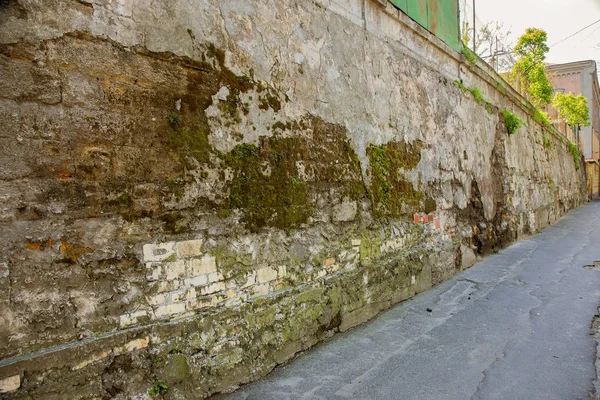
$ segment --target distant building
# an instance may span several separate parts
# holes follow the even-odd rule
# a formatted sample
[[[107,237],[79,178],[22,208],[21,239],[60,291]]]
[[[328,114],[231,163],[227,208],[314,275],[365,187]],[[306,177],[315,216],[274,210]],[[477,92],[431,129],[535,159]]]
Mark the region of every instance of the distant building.
[[[581,127],[577,138],[575,133],[566,125],[564,120],[560,118],[557,112],[551,105],[547,105],[547,112],[554,126],[572,141],[578,143],[586,161],[589,196],[594,197],[600,195],[600,91],[598,79],[596,62],[592,60],[588,60],[561,64],[547,65],[547,71],[555,92],[571,93],[576,96],[581,94],[588,99],[588,107],[590,111],[590,127]]]

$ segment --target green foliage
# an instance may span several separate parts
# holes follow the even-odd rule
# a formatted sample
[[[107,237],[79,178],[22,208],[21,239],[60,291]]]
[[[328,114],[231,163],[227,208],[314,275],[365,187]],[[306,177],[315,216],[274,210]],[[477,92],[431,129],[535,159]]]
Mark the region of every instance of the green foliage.
[[[525,33],[519,37],[518,41],[514,49],[515,53],[518,57],[524,57],[528,58],[535,63],[541,63],[545,60],[545,56],[549,49],[548,45],[546,44],[547,38],[547,34],[544,30],[536,28],[527,28]]]
[[[535,28],[529,28],[519,39],[515,49],[515,54],[519,57],[513,67],[509,77],[512,83],[519,81],[522,90],[527,94],[530,101],[538,108],[542,108],[552,101],[552,97],[553,89],[547,76],[544,61],[549,48],[546,43],[547,39],[547,35],[545,31]]]
[[[514,114],[508,110],[503,110],[502,113],[504,117],[505,124],[508,132],[511,135],[520,127],[523,125],[523,120],[515,114]]]
[[[543,125],[548,128],[551,128],[551,123],[547,113],[536,108],[536,109],[533,110],[533,120]]]
[[[575,143],[570,142],[569,145],[569,151],[572,155],[576,168],[576,170],[579,170],[581,166],[580,165],[580,160],[582,156],[582,154],[580,150]]]
[[[461,52],[469,63],[471,64],[470,67],[471,70],[474,70],[474,66],[476,65],[476,56],[468,47],[464,46],[463,45]]]
[[[454,81],[460,89],[464,91],[467,91],[471,93],[478,104],[482,104],[485,105],[486,109],[490,115],[493,111],[493,107],[492,109],[493,104],[484,98],[484,97],[478,88],[466,88],[463,83],[458,80]]]
[[[549,149],[553,148],[552,147],[552,143],[550,138],[548,135],[544,134],[543,139],[543,144],[544,148]]]
[[[480,104],[487,103],[487,102],[483,96],[478,88],[471,88],[469,90],[473,96],[476,101]]]
[[[469,22],[469,21],[464,20],[461,29],[461,40],[463,47],[467,47],[468,49],[470,42],[471,44],[472,36],[471,38],[472,29]]]
[[[179,113],[176,111],[171,111],[166,117],[166,119],[171,126],[176,126],[180,125],[181,121],[181,119]]]
[[[590,126],[589,117],[589,109],[587,103],[587,99],[582,95],[575,96],[571,93],[566,94],[562,93],[557,93],[554,98],[552,103],[554,108],[557,109],[560,116],[566,119],[566,122],[573,130],[575,126]]]
[[[155,382],[152,386],[152,387],[147,390],[148,394],[153,397],[164,394],[168,390],[168,386],[164,383],[159,382]]]

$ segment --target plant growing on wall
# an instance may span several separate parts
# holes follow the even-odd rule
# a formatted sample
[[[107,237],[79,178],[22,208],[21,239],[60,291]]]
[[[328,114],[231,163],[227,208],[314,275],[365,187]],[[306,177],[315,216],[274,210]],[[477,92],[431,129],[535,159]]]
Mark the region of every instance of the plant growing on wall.
[[[540,109],[552,101],[552,97],[553,89],[546,74],[546,70],[544,62],[549,48],[546,43],[547,39],[547,35],[545,31],[535,28],[528,28],[524,34],[520,37],[514,50],[518,58],[515,63],[509,75],[509,80],[513,85],[518,81],[521,89],[535,106]]]
[[[148,394],[153,397],[158,396],[163,394],[168,390],[168,386],[164,383],[159,382],[155,382],[152,386],[152,387],[148,389]]]
[[[557,110],[560,116],[565,119],[566,123],[570,126],[573,131],[577,131],[580,126],[590,126],[589,117],[589,109],[587,103],[587,99],[582,95],[575,96],[571,93],[566,94],[562,93],[557,93],[554,98],[552,103],[553,107]]]
[[[504,117],[505,124],[509,135],[512,135],[517,129],[523,125],[523,120],[515,114],[511,112],[508,110],[503,110],[502,113]]]
[[[576,171],[580,169],[580,160],[582,156],[582,154],[578,147],[574,143],[570,142],[569,145],[569,151],[572,155],[576,167]]]

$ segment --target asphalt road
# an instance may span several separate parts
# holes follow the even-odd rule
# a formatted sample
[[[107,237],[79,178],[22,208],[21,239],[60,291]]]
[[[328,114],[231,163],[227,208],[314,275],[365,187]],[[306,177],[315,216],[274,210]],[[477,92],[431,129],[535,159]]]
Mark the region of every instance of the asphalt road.
[[[555,225],[490,257],[441,285],[394,307],[371,322],[336,337],[285,366],[277,369],[267,377],[219,399],[361,399],[450,400],[455,399],[564,400],[587,399],[595,381],[595,345],[590,326],[600,304],[600,271],[582,268],[600,259],[600,202],[593,202],[571,212]]]

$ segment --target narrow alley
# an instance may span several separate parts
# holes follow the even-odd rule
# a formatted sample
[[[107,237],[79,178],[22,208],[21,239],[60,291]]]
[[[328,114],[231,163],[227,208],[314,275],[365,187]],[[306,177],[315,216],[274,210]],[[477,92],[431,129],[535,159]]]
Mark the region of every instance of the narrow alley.
[[[596,201],[572,211],[555,225],[490,257],[432,290],[398,305],[371,322],[336,337],[274,372],[266,378],[219,399],[369,399],[442,400],[487,399],[587,399],[596,378],[594,363],[595,353],[591,324],[600,302],[600,271],[585,267],[600,259],[600,202]]]

